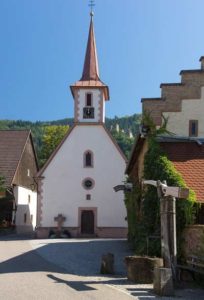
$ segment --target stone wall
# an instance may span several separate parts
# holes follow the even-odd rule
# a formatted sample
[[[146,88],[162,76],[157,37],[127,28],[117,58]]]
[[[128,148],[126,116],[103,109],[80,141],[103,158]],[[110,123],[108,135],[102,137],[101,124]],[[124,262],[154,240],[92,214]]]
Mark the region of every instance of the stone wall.
[[[204,257],[204,225],[193,225],[186,227],[183,234],[184,242],[183,247],[184,253],[186,257],[189,255],[195,255],[199,256]]]
[[[80,233],[80,228],[78,227],[63,227],[62,232],[65,230],[68,230],[72,238],[88,238],[86,237],[93,238],[127,238],[128,230],[127,228],[112,227],[97,227],[94,234],[92,235],[84,235]],[[36,238],[42,239],[40,238],[43,238],[44,239],[49,237],[49,234],[51,230],[55,232],[56,232],[56,227],[38,227],[35,232],[36,234]]]

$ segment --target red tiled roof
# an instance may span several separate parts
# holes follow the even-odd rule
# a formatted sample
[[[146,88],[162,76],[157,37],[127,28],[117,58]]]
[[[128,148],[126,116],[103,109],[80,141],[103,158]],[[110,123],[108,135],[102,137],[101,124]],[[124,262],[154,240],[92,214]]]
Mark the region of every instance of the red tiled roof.
[[[73,86],[88,87],[106,87],[105,84],[104,85],[101,81],[97,80],[98,81],[92,80],[89,80],[85,81],[79,81],[75,82]]]
[[[8,188],[12,183],[12,181],[23,152],[26,142],[30,133],[30,131],[26,130],[17,131],[5,130],[0,130],[0,176],[4,176],[5,180],[5,184]]]
[[[109,100],[109,90],[108,86],[107,86],[101,81],[88,80],[86,81],[79,81],[75,82],[71,87],[70,85],[71,91],[74,97],[74,89],[77,88],[103,88],[105,97],[105,100]]]
[[[176,142],[172,143],[166,142],[159,143],[163,149],[166,153],[168,158],[172,161],[174,165],[177,170],[182,176],[186,183],[188,187],[193,189],[196,193],[197,201],[201,201],[204,202],[204,149],[204,145],[199,145],[195,142]]]

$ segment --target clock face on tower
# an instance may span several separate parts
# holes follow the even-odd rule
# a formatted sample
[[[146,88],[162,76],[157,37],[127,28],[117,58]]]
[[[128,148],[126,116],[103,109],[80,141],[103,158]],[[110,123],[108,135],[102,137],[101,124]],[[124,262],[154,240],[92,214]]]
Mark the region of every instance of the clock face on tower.
[[[94,119],[94,107],[84,107],[83,110],[83,118],[86,119]]]

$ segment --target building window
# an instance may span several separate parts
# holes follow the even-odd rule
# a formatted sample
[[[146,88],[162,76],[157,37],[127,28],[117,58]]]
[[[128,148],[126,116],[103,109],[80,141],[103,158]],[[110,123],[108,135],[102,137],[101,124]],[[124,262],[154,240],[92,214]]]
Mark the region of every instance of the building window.
[[[31,196],[29,194],[28,196],[28,204],[30,204],[31,200]]]
[[[27,176],[30,177],[30,169],[27,169]]]
[[[94,180],[90,178],[87,178],[83,180],[82,183],[83,187],[88,190],[93,188],[94,186]]]
[[[87,93],[86,96],[86,106],[87,106],[91,107],[92,105],[92,94],[91,93]]]
[[[86,195],[86,200],[91,200],[91,195],[89,194]]]
[[[85,152],[84,155],[84,167],[93,167],[93,153],[89,150]]]
[[[197,137],[198,135],[198,120],[190,120],[189,123],[189,136],[193,137]]]
[[[24,217],[24,223],[28,222],[27,221],[27,214],[25,212]]]

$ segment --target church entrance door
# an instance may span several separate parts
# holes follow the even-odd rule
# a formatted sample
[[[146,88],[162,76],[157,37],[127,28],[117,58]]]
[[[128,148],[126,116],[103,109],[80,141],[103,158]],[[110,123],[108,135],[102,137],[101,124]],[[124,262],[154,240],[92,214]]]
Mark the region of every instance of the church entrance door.
[[[84,234],[94,234],[94,212],[91,210],[84,210],[83,212],[82,210],[81,217],[81,233]]]

